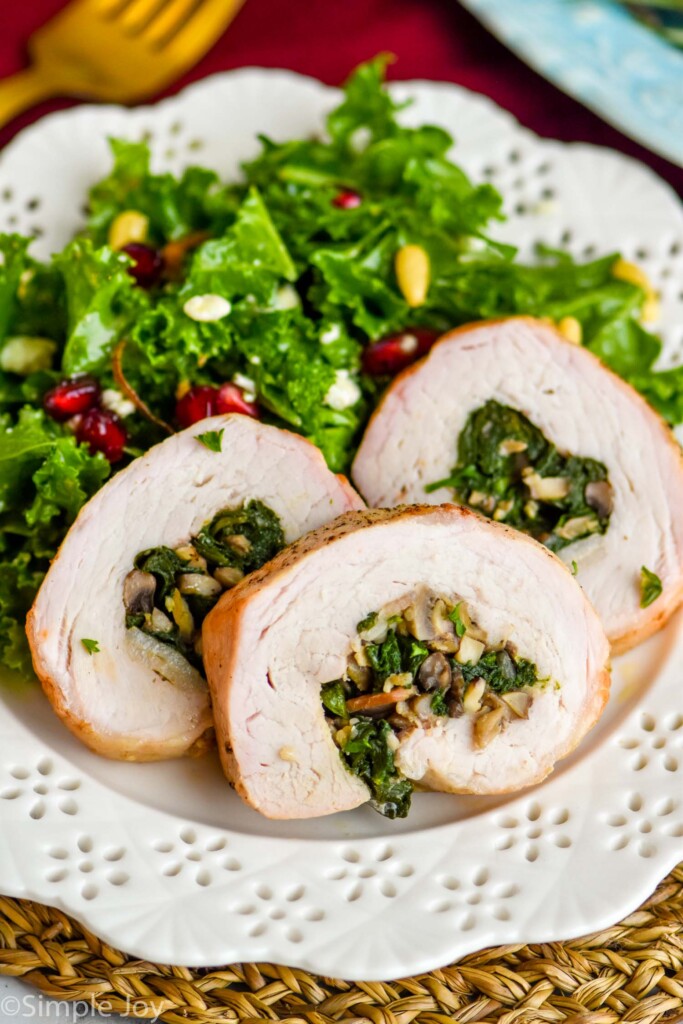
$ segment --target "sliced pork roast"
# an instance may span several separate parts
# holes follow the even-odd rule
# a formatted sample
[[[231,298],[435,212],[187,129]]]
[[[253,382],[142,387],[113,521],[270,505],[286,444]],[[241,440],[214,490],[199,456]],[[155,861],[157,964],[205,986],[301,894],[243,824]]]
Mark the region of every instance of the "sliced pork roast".
[[[683,467],[680,448],[667,426],[640,395],[584,348],[566,341],[552,326],[526,317],[466,326],[443,337],[425,359],[403,372],[389,387],[370,422],[353,465],[352,477],[369,505],[390,507],[405,503],[456,501],[529,533],[554,550],[568,564],[575,563],[579,581],[601,617],[615,653],[630,648],[663,626],[683,598]]]
[[[213,719],[201,659],[201,619],[221,593],[289,542],[347,510],[364,506],[346,480],[329,471],[319,450],[303,438],[238,414],[206,419],[158,445],[115,476],[85,505],[61,546],[40,589],[26,623],[35,669],[58,716],[90,748],[109,757],[130,760],[160,760],[201,749]]]
[[[219,750],[225,772],[245,801],[270,818],[304,818],[351,809],[371,799],[389,817],[406,814],[413,785],[440,791],[483,794],[510,791],[538,782],[578,743],[600,715],[609,692],[609,645],[597,616],[568,569],[551,552],[531,538],[452,504],[351,512],[301,539],[220,599],[203,623],[204,662],[212,695]]]

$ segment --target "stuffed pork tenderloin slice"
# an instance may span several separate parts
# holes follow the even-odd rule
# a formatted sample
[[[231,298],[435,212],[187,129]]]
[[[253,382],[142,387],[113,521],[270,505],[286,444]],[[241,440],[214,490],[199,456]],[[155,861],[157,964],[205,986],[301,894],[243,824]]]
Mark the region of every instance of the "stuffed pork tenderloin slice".
[[[536,541],[455,505],[353,511],[301,539],[220,599],[203,624],[205,666],[212,695],[219,751],[226,775],[246,802],[270,818],[306,818],[352,809],[371,799],[388,817],[406,814],[413,786],[447,792],[488,794],[515,790],[540,781],[579,742],[601,714],[609,692],[608,644],[597,615],[561,560]]]
[[[303,533],[364,504],[344,478],[331,473],[318,449],[301,437],[238,414],[206,419],[164,441],[114,476],[83,508],[56,555],[28,617],[27,630],[36,672],[59,718],[91,749],[109,757],[128,760],[158,760],[204,749],[213,721],[201,657],[201,619],[223,591]]]
[[[628,649],[660,629],[683,599],[683,468],[681,450],[668,427],[639,394],[585,349],[564,340],[552,326],[525,317],[469,325],[444,336],[425,359],[402,373],[388,388],[368,426],[351,471],[354,482],[370,505],[391,507],[402,503],[456,501],[531,534],[576,567],[578,579],[602,619],[615,654]]]

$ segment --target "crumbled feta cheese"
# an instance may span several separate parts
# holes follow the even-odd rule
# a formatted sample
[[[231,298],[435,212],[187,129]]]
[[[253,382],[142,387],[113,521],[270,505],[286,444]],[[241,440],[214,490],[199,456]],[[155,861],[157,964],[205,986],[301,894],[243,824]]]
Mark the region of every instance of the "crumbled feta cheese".
[[[249,357],[249,362],[253,365],[259,365],[261,362],[261,357],[255,354]]]
[[[353,131],[350,135],[348,140],[348,144],[350,148],[354,153],[359,154],[363,152],[368,146],[372,138],[372,133],[370,129],[364,126],[361,126]]]
[[[418,339],[414,334],[406,333],[401,338],[399,345],[402,352],[406,354],[412,354],[418,349]]]
[[[238,372],[234,374],[232,379],[234,383],[244,391],[253,392],[256,390],[255,382],[249,377]]]
[[[50,369],[57,346],[53,340],[38,337],[16,336],[7,339],[0,354],[0,370],[24,376],[40,370]]]
[[[326,393],[324,401],[330,408],[340,411],[354,405],[359,399],[361,395],[360,389],[357,383],[351,379],[347,370],[342,369],[336,371],[335,380]]]
[[[134,413],[136,408],[133,402],[128,399],[119,391],[115,389],[105,389],[102,393],[101,400],[101,404],[107,409],[122,418],[124,418]]]
[[[281,287],[277,292],[274,305],[278,309],[288,309],[297,307],[300,303],[300,298],[297,292],[291,285],[288,284]]]
[[[210,293],[202,295],[195,295],[188,299],[183,306],[183,310],[190,319],[200,322],[213,322],[222,319],[231,312],[231,303],[220,295]]]
[[[330,344],[338,340],[341,336],[341,331],[340,326],[336,324],[333,324],[320,334],[320,342],[324,345]]]

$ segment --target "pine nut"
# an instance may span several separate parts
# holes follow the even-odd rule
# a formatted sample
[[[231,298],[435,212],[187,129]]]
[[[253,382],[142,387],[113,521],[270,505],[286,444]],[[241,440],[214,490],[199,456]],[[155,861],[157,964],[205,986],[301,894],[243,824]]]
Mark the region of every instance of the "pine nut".
[[[582,341],[582,327],[580,322],[574,317],[568,316],[562,318],[557,325],[558,331],[565,339],[574,344],[580,345]]]
[[[429,258],[425,250],[420,245],[403,245],[397,252],[395,259],[395,270],[399,288],[408,305],[413,309],[425,303],[430,281],[430,269]]]
[[[127,244],[145,242],[148,236],[149,220],[145,214],[135,210],[126,210],[119,214],[113,221],[109,228],[108,237],[109,246],[116,251],[123,249]]]

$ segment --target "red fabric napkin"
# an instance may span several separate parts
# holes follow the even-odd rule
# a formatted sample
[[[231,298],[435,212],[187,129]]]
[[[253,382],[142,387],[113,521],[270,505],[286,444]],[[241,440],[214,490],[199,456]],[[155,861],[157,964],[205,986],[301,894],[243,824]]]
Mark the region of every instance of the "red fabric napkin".
[[[453,0],[248,0],[217,45],[169,92],[213,72],[246,65],[285,67],[317,77],[329,84],[340,84],[355,64],[383,50],[395,53],[397,60],[390,70],[390,77],[449,80],[488,95],[537,133],[565,140],[588,141],[617,148],[646,162],[683,195],[683,171],[628,139],[541,78],[510,53]],[[0,40],[0,78],[20,69],[25,63],[25,42],[31,33],[61,7],[64,0],[34,0],[4,4]],[[47,111],[70,105],[65,100],[42,104],[0,132],[0,145],[4,145],[19,129]]]

